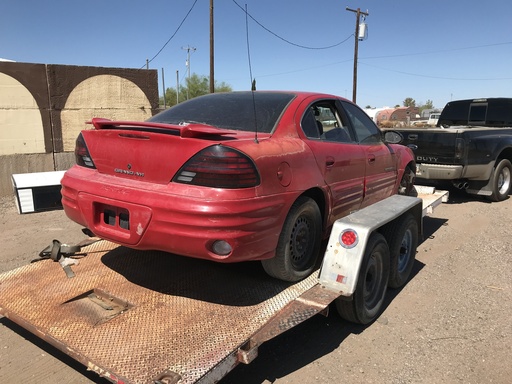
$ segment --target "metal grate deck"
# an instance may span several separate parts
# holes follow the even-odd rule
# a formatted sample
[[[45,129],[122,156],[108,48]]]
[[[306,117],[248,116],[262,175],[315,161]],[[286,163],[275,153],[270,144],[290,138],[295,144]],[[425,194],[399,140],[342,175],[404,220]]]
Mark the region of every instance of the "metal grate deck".
[[[113,381],[122,381],[128,383],[150,383],[167,372],[169,377],[181,377],[180,383],[194,383],[245,342],[290,302],[315,285],[317,281],[316,273],[299,283],[291,284],[278,281],[267,276],[257,263],[221,264],[177,256],[161,252],[132,250],[102,240],[83,249],[87,254],[73,270],[76,276],[69,279],[57,262],[46,260],[31,264],[0,275],[0,313],[60,349],[91,369]]]

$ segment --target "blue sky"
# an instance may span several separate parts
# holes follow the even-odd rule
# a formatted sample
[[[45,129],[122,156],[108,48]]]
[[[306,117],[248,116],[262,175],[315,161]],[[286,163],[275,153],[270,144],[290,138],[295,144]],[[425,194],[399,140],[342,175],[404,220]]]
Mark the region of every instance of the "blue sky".
[[[449,100],[483,97],[512,96],[512,2],[507,0],[489,0],[485,2],[470,0],[375,0],[371,1],[337,0],[214,0],[215,28],[215,81],[228,83],[235,90],[250,90],[251,76],[256,79],[258,89],[274,89],[319,91],[352,98],[355,14],[345,8],[367,10],[368,39],[359,43],[357,103],[362,106],[380,107],[401,104],[405,98],[412,97],[419,105],[431,99],[436,107],[443,107]],[[149,67],[158,71],[161,90],[163,68],[166,87],[175,86],[178,77],[182,82],[187,74],[187,47],[195,47],[190,56],[191,73],[208,76],[210,69],[209,0],[140,1],[126,0],[91,0],[85,1],[63,0],[2,0],[0,16],[0,58],[21,62],[109,67],[143,68],[150,59]],[[245,7],[251,16],[246,18]]]

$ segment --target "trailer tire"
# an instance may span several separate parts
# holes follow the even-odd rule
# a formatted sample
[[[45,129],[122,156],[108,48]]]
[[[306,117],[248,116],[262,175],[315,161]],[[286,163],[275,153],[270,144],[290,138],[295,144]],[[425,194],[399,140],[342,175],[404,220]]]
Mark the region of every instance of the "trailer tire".
[[[301,196],[293,204],[286,218],[281,232],[279,238],[275,256],[273,258],[262,260],[262,265],[267,274],[283,281],[294,282],[298,281],[310,275],[314,270],[320,251],[322,236],[322,219],[319,207],[313,199],[305,196]]]
[[[412,214],[408,213],[387,225],[383,228],[382,233],[387,240],[389,246],[390,256],[390,273],[388,286],[392,288],[400,288],[406,283],[412,270],[414,264],[416,251],[418,243],[418,223]]]
[[[383,235],[379,233],[373,233],[370,237],[366,247],[358,277],[356,288],[351,301],[344,300],[344,298],[339,298],[335,300],[335,305],[340,316],[344,319],[354,323],[367,324],[375,320],[381,312],[387,288],[389,276],[389,247]]]
[[[512,166],[511,162],[507,159],[502,159],[497,165],[494,169],[492,186],[492,193],[489,200],[496,202],[505,200],[508,196],[511,190],[512,170]]]

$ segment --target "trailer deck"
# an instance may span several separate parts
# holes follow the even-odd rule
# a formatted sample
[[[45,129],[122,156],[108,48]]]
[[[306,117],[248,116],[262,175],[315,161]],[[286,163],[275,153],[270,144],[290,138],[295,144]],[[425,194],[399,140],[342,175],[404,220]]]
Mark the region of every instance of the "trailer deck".
[[[68,278],[58,263],[48,259],[31,264],[0,275],[0,313],[66,353],[92,370],[114,382],[145,383],[160,380],[167,383],[191,383],[204,379],[210,382],[223,376],[239,361],[255,358],[250,356],[252,346],[244,346],[249,339],[284,308],[317,283],[317,274],[295,284],[281,282],[267,276],[257,263],[225,265],[176,256],[160,252],[146,252],[136,251],[104,241],[99,241],[82,250],[86,254],[73,269],[76,277]],[[279,333],[294,325],[296,318],[310,317],[327,306],[334,297],[313,313],[309,304],[306,313],[294,311],[275,330],[267,329],[266,334]]]
[[[302,281],[294,284],[279,281],[266,275],[258,262],[222,264],[153,251],[137,251],[105,241],[98,241],[82,249],[83,254],[72,256],[80,262],[72,267],[74,278],[64,271],[59,263],[49,259],[38,261],[0,275],[0,313],[77,360],[96,373],[116,383],[213,383],[222,378],[240,362],[248,363],[257,357],[258,345],[325,310],[341,293],[319,284],[318,271]],[[446,198],[447,194],[432,191],[423,198],[423,215]]]

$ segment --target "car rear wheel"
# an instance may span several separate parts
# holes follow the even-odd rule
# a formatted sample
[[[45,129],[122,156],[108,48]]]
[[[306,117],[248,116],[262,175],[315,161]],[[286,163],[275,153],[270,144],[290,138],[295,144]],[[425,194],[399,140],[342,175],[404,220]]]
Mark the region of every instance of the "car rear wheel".
[[[492,194],[490,197],[491,200],[496,202],[505,200],[508,196],[511,190],[512,170],[512,165],[510,161],[506,159],[502,159],[494,169],[494,176],[492,188]]]
[[[417,194],[416,190],[414,186],[415,178],[415,172],[408,166],[405,170],[398,189],[398,194],[402,195],[411,196],[417,196]]]
[[[301,280],[311,274],[315,267],[320,252],[322,228],[322,220],[319,208],[315,201],[305,196],[301,196],[293,204],[288,214],[279,238],[275,256],[270,259],[262,260],[262,264],[265,271],[271,276],[286,281],[293,282]]]
[[[369,238],[363,258],[355,291],[353,295],[352,300],[348,301],[342,298],[335,299],[335,304],[339,315],[344,319],[354,323],[367,324],[376,319],[381,312],[387,288],[389,275],[389,248],[384,236],[379,233],[373,233]]]

